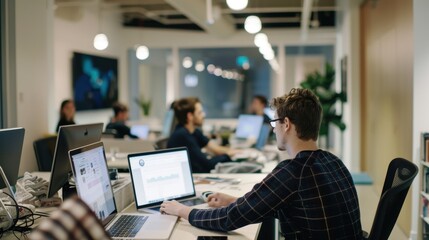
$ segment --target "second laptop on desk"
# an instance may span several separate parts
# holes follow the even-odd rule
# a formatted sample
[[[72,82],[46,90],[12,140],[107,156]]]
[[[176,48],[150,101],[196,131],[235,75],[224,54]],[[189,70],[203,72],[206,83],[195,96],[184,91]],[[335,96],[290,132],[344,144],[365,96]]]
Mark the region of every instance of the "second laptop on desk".
[[[176,200],[186,205],[196,205],[204,203],[204,200],[196,195],[190,162],[187,150],[188,149],[184,147],[162,150],[133,154],[128,155],[129,166],[131,175],[136,206],[137,209],[157,208],[164,200]]]
[[[168,239],[170,236],[178,218],[174,216],[156,214],[148,215],[138,213],[118,214],[116,207],[115,200],[108,172],[103,144],[100,142],[69,151],[69,155],[79,197],[93,210],[113,239]]]

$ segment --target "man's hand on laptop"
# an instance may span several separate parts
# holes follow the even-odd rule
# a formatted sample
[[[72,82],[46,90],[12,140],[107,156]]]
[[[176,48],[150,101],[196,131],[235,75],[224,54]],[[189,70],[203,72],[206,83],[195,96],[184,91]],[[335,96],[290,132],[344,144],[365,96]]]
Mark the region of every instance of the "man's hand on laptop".
[[[208,196],[207,199],[208,206],[217,208],[226,206],[236,201],[237,198],[223,193],[217,193],[219,192],[215,193],[214,193]]]
[[[237,154],[239,154],[243,152],[243,150],[239,149],[229,149],[227,152],[227,156],[228,154],[231,158],[232,157]]]
[[[192,209],[191,208],[180,203],[174,200],[172,201],[165,201],[161,204],[160,208],[160,212],[163,214],[178,216],[186,220],[188,220],[189,215]]]

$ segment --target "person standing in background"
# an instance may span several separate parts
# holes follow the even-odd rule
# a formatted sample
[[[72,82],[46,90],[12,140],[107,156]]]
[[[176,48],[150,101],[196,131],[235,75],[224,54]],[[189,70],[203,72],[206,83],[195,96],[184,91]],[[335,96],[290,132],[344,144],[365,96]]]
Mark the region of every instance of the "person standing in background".
[[[75,124],[74,117],[76,111],[74,103],[74,101],[70,99],[66,99],[68,100],[64,100],[61,104],[60,111],[60,118],[56,128],[56,132],[60,131],[59,130],[59,127],[65,125],[71,125]]]

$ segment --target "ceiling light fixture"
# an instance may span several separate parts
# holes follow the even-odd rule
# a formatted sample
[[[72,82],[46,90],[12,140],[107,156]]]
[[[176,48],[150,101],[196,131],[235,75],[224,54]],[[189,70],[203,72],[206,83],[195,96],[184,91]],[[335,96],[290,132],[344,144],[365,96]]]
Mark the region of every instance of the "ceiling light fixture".
[[[248,0],[226,0],[226,2],[229,8],[233,9],[231,10],[235,10],[237,11],[242,10],[247,7],[248,4]]]
[[[101,16],[100,11],[101,13],[100,5],[98,5],[98,27],[99,33],[95,36],[93,40],[93,44],[94,48],[101,51],[106,49],[107,48],[109,44],[107,36],[101,31]]]
[[[187,69],[191,68],[193,64],[192,59],[189,57],[185,57],[182,62],[182,66]]]
[[[268,43],[268,38],[266,34],[264,33],[259,33],[255,35],[254,40],[254,44],[258,47],[262,47],[260,46],[264,45]]]
[[[198,61],[197,61],[195,65],[195,69],[197,72],[201,72],[204,71],[205,67],[204,62],[200,60]]]
[[[148,58],[149,56],[149,50],[146,46],[142,45],[143,46],[138,46],[136,50],[136,57],[141,60],[144,60]]]
[[[247,32],[251,34],[253,34],[257,33],[262,29],[262,25],[261,21],[258,16],[251,15],[246,18],[245,21],[244,27]]]
[[[93,43],[94,48],[101,51],[101,50],[105,50],[108,46],[109,42],[108,43],[108,39],[106,35],[102,33],[98,33],[94,38]]]

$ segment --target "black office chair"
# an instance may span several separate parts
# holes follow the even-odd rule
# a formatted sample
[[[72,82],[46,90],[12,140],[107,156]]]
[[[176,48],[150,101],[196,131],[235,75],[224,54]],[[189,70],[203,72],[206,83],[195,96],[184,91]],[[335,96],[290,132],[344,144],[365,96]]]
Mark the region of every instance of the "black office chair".
[[[154,145],[154,147],[156,150],[165,149],[167,148],[167,145],[169,138],[162,138],[158,140],[157,140]]]
[[[387,172],[381,196],[378,205],[371,230],[369,236],[365,231],[364,234],[363,239],[374,240],[386,240],[388,239],[395,224],[409,189],[418,172],[418,169],[416,165],[409,161],[401,158],[396,158],[390,162]]]
[[[34,149],[39,171],[51,171],[51,170],[55,148],[57,136],[53,135],[54,136],[50,136],[36,140],[33,144]]]

